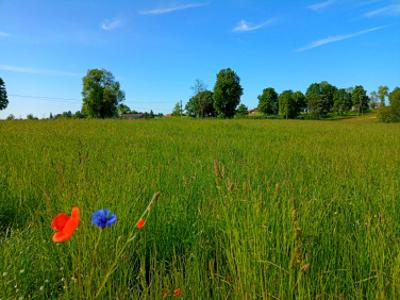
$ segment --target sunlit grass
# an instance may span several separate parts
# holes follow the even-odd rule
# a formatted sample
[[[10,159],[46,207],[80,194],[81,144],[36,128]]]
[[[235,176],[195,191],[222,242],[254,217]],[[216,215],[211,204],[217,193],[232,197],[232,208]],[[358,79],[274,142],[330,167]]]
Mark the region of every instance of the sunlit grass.
[[[203,120],[103,121],[0,121],[0,299],[58,297],[67,299],[94,298],[105,275],[114,261],[122,244],[131,233],[154,192],[162,192],[137,239],[131,243],[98,297],[111,299],[172,297],[174,289],[179,288],[185,299],[250,299],[259,298],[348,299],[353,298],[400,299],[400,125],[380,124],[373,119],[366,118],[358,121]],[[61,244],[53,244],[50,221],[58,212],[70,212],[72,205],[81,209],[81,223],[70,240]],[[94,249],[100,231],[90,220],[93,211],[105,207],[116,213],[119,221],[103,231],[98,248]]]

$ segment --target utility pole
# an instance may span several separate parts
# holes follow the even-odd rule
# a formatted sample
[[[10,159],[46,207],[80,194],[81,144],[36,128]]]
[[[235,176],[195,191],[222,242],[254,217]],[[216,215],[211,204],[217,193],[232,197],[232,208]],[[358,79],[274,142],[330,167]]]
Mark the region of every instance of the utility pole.
[[[180,99],[180,115],[182,118],[183,112],[182,99],[181,101]]]

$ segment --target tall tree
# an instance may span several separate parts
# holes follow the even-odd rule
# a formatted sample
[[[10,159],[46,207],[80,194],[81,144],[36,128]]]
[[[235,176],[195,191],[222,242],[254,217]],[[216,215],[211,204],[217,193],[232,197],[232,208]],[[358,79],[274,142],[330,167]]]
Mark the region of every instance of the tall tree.
[[[1,110],[5,109],[8,105],[9,102],[8,99],[5,84],[5,83],[1,77],[0,79],[0,110]]]
[[[279,113],[283,118],[288,119],[292,119],[297,117],[299,113],[299,111],[295,96],[294,95],[293,91],[289,90],[287,90],[282,92],[279,96],[278,101],[279,99]]]
[[[306,99],[308,104],[312,97],[313,106],[312,104],[313,109],[319,109],[319,111],[312,111],[309,104],[309,110],[312,115],[324,116],[329,113],[332,109],[334,101],[333,100],[334,94],[337,89],[336,87],[332,85],[325,81],[318,83],[314,83],[309,86],[306,93]],[[313,97],[318,94],[321,97]],[[319,105],[315,105],[317,101]]]
[[[117,115],[117,105],[124,100],[125,96],[124,92],[120,89],[120,85],[118,81],[115,81],[114,77],[111,72],[103,69],[92,69],[87,72],[86,77],[83,77],[83,90],[82,88],[83,101],[82,112],[86,114],[90,117],[99,118],[109,118]]]
[[[214,102],[213,97],[213,93],[210,91],[201,91],[190,99],[189,100],[185,107],[185,109],[188,115],[194,117],[210,117],[215,116],[215,111],[213,103]]]
[[[378,113],[378,117],[380,121],[389,123],[390,122],[400,122],[400,88],[398,87],[397,87],[390,93],[389,98],[390,106],[381,108]]]
[[[324,115],[323,111],[324,97],[323,95],[316,93],[312,93],[314,94],[310,94],[307,96],[307,100],[308,110],[310,114],[313,119],[319,119]]]
[[[226,117],[230,118],[234,116],[237,107],[240,102],[240,99],[243,93],[243,90],[240,84],[240,78],[232,69],[228,68],[220,71],[217,75],[217,80],[214,87],[214,107],[218,115],[222,117]]]
[[[400,112],[400,88],[398,87],[397,87],[390,93],[389,97],[390,105],[391,106],[393,110],[394,108],[399,114]]]
[[[292,96],[294,101],[296,105],[296,110],[297,116],[300,112],[304,112],[306,110],[307,106],[305,95],[300,91],[296,91],[298,92],[294,92]]]
[[[351,98],[352,98],[353,105],[360,114],[364,113],[369,107],[369,98],[366,91],[363,86],[359,85],[354,87]]]
[[[387,97],[389,96],[389,88],[386,86],[379,86],[378,89],[378,93],[377,93],[380,100],[380,104],[382,108],[383,107],[385,106],[386,98]]]
[[[264,89],[262,94],[258,96],[259,103],[258,106],[258,111],[262,113],[270,115],[274,115],[278,114],[279,110],[278,99],[278,95],[275,90],[274,88],[268,88]]]
[[[333,112],[337,113],[338,114],[343,114],[351,110],[352,106],[352,104],[351,93],[349,92],[345,89],[339,89],[335,91],[333,99],[334,104],[333,105]]]

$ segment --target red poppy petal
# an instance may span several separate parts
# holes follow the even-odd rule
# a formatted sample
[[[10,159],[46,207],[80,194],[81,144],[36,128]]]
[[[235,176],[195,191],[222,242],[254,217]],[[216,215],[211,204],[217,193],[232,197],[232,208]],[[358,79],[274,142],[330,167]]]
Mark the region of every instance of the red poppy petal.
[[[62,242],[67,240],[70,239],[79,224],[79,209],[77,208],[73,208],[72,211],[71,217],[68,219],[63,228],[60,232],[55,233],[52,238],[53,242]]]
[[[140,229],[145,225],[145,221],[141,218],[138,222],[136,226],[139,230]]]
[[[63,230],[67,222],[70,218],[67,214],[63,213],[60,213],[57,215],[52,219],[51,226],[54,230],[59,231]]]

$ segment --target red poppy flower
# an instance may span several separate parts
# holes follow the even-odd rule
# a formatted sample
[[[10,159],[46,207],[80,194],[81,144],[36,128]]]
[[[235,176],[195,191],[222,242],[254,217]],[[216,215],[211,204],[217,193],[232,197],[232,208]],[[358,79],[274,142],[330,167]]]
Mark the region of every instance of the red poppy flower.
[[[68,240],[73,234],[79,224],[79,208],[75,207],[73,209],[72,207],[71,217],[64,213],[60,213],[53,218],[51,223],[51,227],[55,230],[57,231],[53,236],[52,240],[54,241],[52,242],[62,242]]]
[[[181,295],[181,289],[179,288],[175,288],[173,292],[173,296],[176,297],[180,297]]]
[[[143,220],[141,217],[136,226],[138,229],[141,229],[145,224],[144,218]]]

